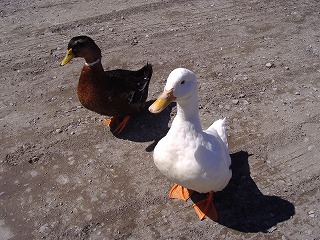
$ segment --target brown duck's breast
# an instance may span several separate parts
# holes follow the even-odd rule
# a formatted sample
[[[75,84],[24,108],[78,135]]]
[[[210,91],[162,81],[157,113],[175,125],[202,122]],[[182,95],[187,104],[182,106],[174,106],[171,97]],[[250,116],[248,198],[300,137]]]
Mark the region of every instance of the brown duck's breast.
[[[108,115],[108,111],[106,111],[108,107],[109,103],[108,98],[108,93],[105,85],[104,87],[101,80],[99,83],[98,75],[96,73],[92,72],[92,68],[88,67],[89,66],[84,65],[78,83],[77,92],[79,100],[84,107],[90,110],[98,113],[104,115]]]

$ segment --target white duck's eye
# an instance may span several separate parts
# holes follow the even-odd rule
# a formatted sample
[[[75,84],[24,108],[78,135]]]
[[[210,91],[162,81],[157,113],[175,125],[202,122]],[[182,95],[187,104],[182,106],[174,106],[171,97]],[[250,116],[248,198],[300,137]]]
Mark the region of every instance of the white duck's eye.
[[[183,80],[182,79],[181,84],[184,84],[185,82],[185,80]]]

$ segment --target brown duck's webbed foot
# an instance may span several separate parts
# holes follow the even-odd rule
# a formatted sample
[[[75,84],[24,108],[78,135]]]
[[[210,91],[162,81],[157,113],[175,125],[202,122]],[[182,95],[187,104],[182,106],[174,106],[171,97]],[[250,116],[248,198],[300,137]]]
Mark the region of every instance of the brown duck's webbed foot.
[[[102,125],[104,126],[108,126],[111,129],[113,129],[117,127],[119,123],[119,118],[116,116],[114,116],[107,119],[105,119],[102,121]]]
[[[202,220],[206,218],[209,218],[215,221],[218,221],[218,215],[215,207],[213,203],[213,192],[210,192],[209,196],[205,199],[193,204],[193,206],[200,220]]]
[[[174,184],[174,185],[171,189],[169,194],[170,198],[175,198],[185,200],[185,201],[190,198],[190,197],[194,191],[183,187],[177,184]]]

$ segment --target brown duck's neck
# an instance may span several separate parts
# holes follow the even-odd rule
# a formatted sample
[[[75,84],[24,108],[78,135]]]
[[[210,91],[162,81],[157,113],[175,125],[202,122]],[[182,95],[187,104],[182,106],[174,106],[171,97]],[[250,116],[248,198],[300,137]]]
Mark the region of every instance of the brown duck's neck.
[[[101,66],[101,57],[96,60],[92,61],[86,61],[85,65],[86,65],[90,67],[94,67],[92,66],[100,64]]]
[[[83,66],[83,67],[80,78],[80,82],[88,82],[86,81],[92,82],[103,81],[105,77],[105,75],[103,67],[100,60],[95,63],[95,62],[88,63],[86,62]]]

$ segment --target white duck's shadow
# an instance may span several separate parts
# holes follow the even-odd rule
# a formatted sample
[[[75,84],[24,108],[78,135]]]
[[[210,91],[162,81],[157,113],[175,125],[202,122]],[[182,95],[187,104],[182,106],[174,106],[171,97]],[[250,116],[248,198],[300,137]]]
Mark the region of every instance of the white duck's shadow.
[[[217,210],[219,214],[219,218],[218,222],[222,225],[243,232],[268,232],[269,229],[279,223],[287,220],[295,214],[295,209],[293,204],[288,201],[276,196],[263,195],[253,180],[250,176],[250,170],[248,162],[249,153],[242,151],[231,154],[232,164],[231,166],[233,175],[227,187],[222,191],[216,193],[214,199]]]

